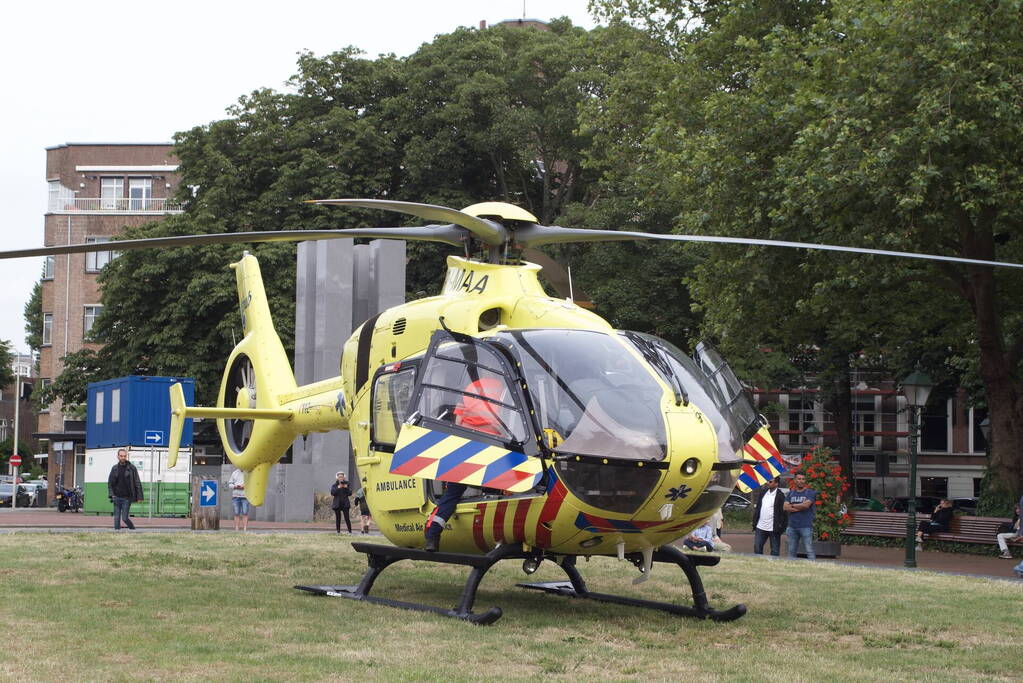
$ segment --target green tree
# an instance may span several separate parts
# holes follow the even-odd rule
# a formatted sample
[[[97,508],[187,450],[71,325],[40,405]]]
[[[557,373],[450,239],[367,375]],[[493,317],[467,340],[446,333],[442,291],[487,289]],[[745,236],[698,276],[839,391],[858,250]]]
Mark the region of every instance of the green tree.
[[[611,14],[645,17],[676,58],[678,73],[654,106],[662,118],[642,144],[643,157],[665,180],[657,187],[677,200],[681,230],[944,253],[969,258],[1020,260],[1019,219],[1021,121],[1019,76],[1023,49],[1018,2],[997,2],[982,6],[949,2],[886,3],[867,0],[820,3],[693,2],[682,5],[682,13],[668,11],[664,1],[602,3]],[[726,348],[772,346],[828,350],[824,361],[836,370],[851,359],[880,350],[894,364],[924,357],[933,371],[949,375],[976,367],[991,414],[995,445],[990,464],[999,496],[1023,489],[1020,368],[1019,275],[1003,270],[719,246],[694,273],[694,294]],[[932,343],[923,354],[922,339]]]
[[[5,387],[15,381],[15,377],[12,365],[14,358],[10,340],[0,340],[0,387]]]
[[[577,131],[576,113],[582,101],[593,96],[604,73],[588,66],[597,37],[558,19],[547,32],[505,26],[483,31],[463,29],[439,38],[405,59],[389,55],[364,60],[353,47],[322,57],[302,53],[287,93],[263,88],[239,99],[227,118],[175,135],[186,213],[124,231],[125,237],[401,225],[403,217],[368,210],[348,211],[308,204],[304,200],[337,197],[397,198],[459,207],[485,200],[503,199],[525,206],[550,223],[577,204],[597,175],[581,167],[589,137]],[[237,245],[142,252],[127,251],[110,263],[101,274],[104,310],[93,325],[93,337],[105,345],[94,355],[72,356],[68,380],[55,382],[54,392],[73,402],[87,379],[135,373],[195,376],[199,402],[214,402],[223,363],[234,343],[239,321],[233,272],[226,267],[240,253]],[[281,243],[248,247],[258,256],[277,330],[287,348],[293,343],[295,245]],[[410,245],[409,292],[435,291],[444,274],[442,252],[436,247],[415,243]]]
[[[34,285],[29,300],[26,304],[24,309],[25,329],[25,339],[29,346],[31,353],[37,354],[42,345],[42,336],[43,318],[41,296],[41,281],[37,281]]]

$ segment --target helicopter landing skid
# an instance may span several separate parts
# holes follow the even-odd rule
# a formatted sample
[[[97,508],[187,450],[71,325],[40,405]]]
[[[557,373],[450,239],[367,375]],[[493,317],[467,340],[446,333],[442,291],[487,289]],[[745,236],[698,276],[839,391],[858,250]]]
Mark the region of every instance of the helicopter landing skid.
[[[610,594],[590,592],[576,566],[576,556],[567,556],[560,565],[569,577],[569,581],[515,584],[520,587],[568,597],[591,599],[597,601],[658,610],[677,615],[724,622],[736,620],[747,612],[745,605],[737,604],[726,610],[716,610],[710,607],[697,569],[697,565],[710,566],[717,565],[721,557],[689,555],[672,546],[667,545],[655,550],[652,561],[677,564],[682,570],[690,584],[693,596],[693,607]]]
[[[479,585],[485,574],[493,565],[502,560],[528,557],[518,545],[511,544],[499,546],[485,555],[473,555],[454,553],[432,552],[416,549],[361,543],[352,543],[353,550],[367,555],[368,567],[358,586],[299,585],[294,588],[322,595],[359,600],[408,610],[428,612],[481,625],[491,624],[503,616],[500,607],[493,606],[480,613],[473,613],[472,609]],[[376,579],[389,565],[404,559],[463,565],[472,567],[466,582],[458,605],[450,610],[425,604],[387,599],[368,595]]]

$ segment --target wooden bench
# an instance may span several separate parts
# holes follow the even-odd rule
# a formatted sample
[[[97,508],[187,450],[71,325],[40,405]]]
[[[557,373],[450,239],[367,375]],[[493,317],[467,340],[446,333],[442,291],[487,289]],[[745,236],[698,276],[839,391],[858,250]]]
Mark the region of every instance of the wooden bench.
[[[952,521],[949,532],[929,533],[925,540],[937,540],[964,543],[987,544],[995,545],[999,526],[1012,520],[1001,518],[963,516],[955,516]],[[843,534],[905,538],[908,513],[851,511],[852,523],[843,530]],[[930,519],[930,515],[917,514],[917,524]],[[1023,540],[1015,540],[1009,544],[1023,546]]]

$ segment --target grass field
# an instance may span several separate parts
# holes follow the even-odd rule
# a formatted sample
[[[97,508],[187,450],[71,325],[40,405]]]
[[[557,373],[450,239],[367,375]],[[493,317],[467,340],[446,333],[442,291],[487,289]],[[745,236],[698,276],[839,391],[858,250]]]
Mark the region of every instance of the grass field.
[[[702,572],[712,604],[719,608],[744,601],[750,613],[736,622],[722,624],[678,618],[655,612],[542,595],[512,587],[524,575],[513,560],[495,568],[482,585],[475,608],[500,605],[505,616],[491,627],[477,627],[450,619],[297,592],[295,583],[356,583],[366,563],[345,538],[329,534],[246,535],[225,532],[204,534],[0,534],[0,630],[4,643],[0,680],[190,679],[195,680],[458,680],[546,678],[581,680],[675,679],[811,681],[916,680],[1020,680],[1023,676],[1023,586],[1004,581],[736,556]],[[402,562],[384,572],[373,594],[451,607],[457,602],[466,569]],[[689,603],[679,570],[659,564],[648,582],[634,588],[632,566],[600,557],[579,565],[591,589]],[[529,581],[562,580],[561,572],[547,563]]]

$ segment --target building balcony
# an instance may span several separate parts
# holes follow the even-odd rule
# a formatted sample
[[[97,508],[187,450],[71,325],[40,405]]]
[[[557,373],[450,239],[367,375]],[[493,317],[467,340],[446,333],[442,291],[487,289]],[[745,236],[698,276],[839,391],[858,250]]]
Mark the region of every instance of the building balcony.
[[[59,199],[49,202],[47,212],[57,214],[175,214],[184,212],[181,202],[168,198],[76,198],[70,199]]]

